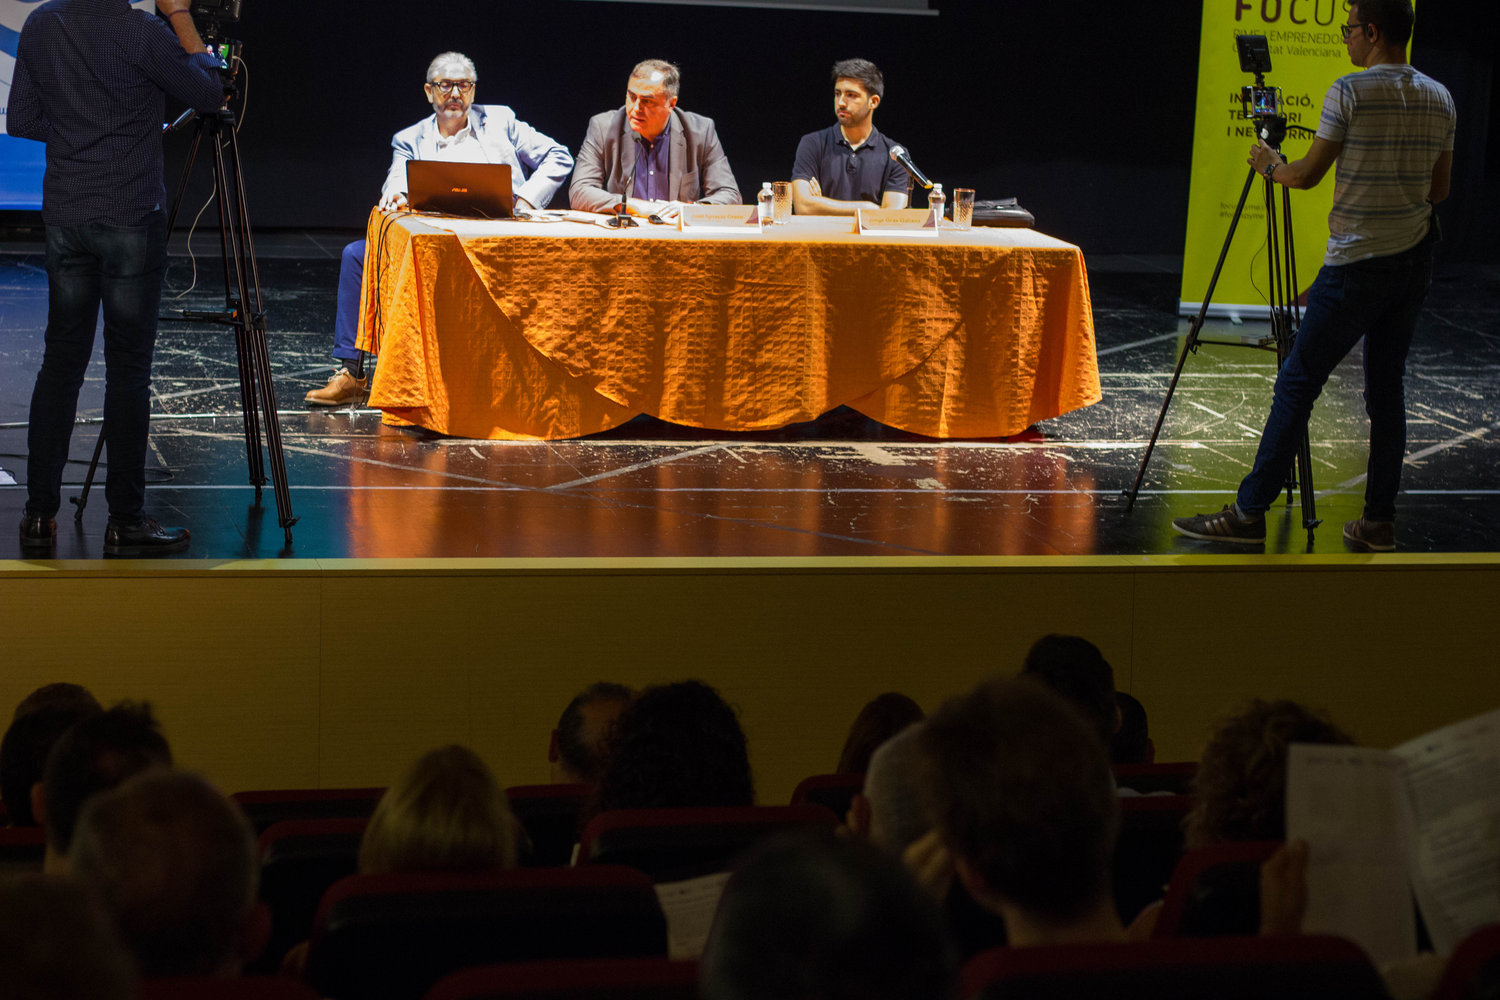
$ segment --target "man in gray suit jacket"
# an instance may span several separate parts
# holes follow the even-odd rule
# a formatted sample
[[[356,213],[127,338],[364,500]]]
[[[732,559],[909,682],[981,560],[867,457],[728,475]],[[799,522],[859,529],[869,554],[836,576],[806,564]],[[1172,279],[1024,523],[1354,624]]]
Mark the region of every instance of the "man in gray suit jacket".
[[[618,210],[623,192],[630,186],[627,210],[630,214],[672,221],[683,203],[741,204],[740,193],[712,119],[677,109],[680,73],[676,65],[660,60],[645,60],[632,69],[624,107],[592,117],[578,156],[569,192],[572,209],[610,214]]]

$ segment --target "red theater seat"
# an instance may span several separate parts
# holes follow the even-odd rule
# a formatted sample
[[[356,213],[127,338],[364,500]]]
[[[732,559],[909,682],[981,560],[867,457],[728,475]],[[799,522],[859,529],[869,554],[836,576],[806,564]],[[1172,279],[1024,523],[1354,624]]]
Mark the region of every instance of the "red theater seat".
[[[1187,796],[1193,792],[1192,784],[1198,767],[1197,762],[1165,762],[1148,764],[1115,764],[1112,769],[1118,786],[1147,794],[1163,792]]]
[[[792,805],[811,804],[821,805],[831,810],[841,822],[848,813],[854,795],[862,791],[865,775],[861,774],[830,774],[814,775],[802,780],[794,790],[791,800]]]
[[[1259,873],[1261,865],[1281,846],[1281,841],[1252,841],[1220,844],[1187,852],[1181,859],[1171,877],[1153,935],[1156,939],[1205,937],[1255,934],[1259,929]]]
[[[620,958],[499,964],[459,971],[441,980],[428,993],[425,1000],[510,1000],[523,997],[543,1000],[698,1000],[697,962],[655,958]]]
[[[198,977],[149,978],[141,980],[137,1000],[318,1000],[316,992],[300,981],[283,977],[265,976],[248,976],[237,978]]]
[[[1069,1000],[1073,998],[1105,998],[1119,1000],[1380,1000],[1386,996],[1382,979],[1361,949],[1345,939],[1322,935],[1247,937],[1160,941],[1131,944],[1074,945],[992,949],[974,957],[962,970],[959,996],[964,1000]]]
[[[599,814],[589,822],[580,838],[579,864],[626,865],[646,873],[655,881],[675,881],[727,870],[736,857],[759,840],[783,830],[815,825],[837,826],[838,818],[824,806],[809,805],[614,810]]]
[[[1112,884],[1114,896],[1121,919],[1128,923],[1147,905],[1161,898],[1163,889],[1183,852],[1182,821],[1192,807],[1193,797],[1184,795],[1120,797],[1121,823],[1112,866]]]
[[[1480,929],[1469,936],[1456,947],[1449,960],[1442,980],[1432,1000],[1476,1000],[1483,997],[1494,997],[1500,986],[1500,922]]]
[[[274,823],[293,820],[364,818],[371,816],[379,799],[384,792],[384,788],[338,788],[334,789],[290,789],[235,792],[230,798],[239,804],[258,836]]]
[[[272,917],[271,936],[261,957],[250,966],[249,972],[275,974],[288,950],[309,938],[320,901],[327,890],[338,881],[356,873],[359,847],[368,819],[297,820],[275,823],[258,837],[260,858],[260,899],[268,908]]]
[[[652,882],[637,870],[612,866],[582,868],[525,869],[479,874],[369,875],[346,878],[330,888],[321,905],[308,952],[305,978],[322,996],[336,1000],[415,1000],[445,975],[463,968],[502,962],[600,957],[666,957],[666,925]]]
[[[588,787],[580,784],[518,785],[505,790],[511,809],[524,828],[531,842],[531,853],[524,863],[532,867],[564,866],[571,862],[572,849],[578,838],[581,812],[588,793]]]

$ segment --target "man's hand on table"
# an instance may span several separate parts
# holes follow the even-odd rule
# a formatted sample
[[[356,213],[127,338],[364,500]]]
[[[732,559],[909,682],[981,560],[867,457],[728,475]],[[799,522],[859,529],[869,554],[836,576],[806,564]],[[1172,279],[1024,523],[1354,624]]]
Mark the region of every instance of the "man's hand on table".
[[[404,209],[408,206],[408,200],[405,192],[397,191],[383,197],[378,206],[380,210],[385,211]]]

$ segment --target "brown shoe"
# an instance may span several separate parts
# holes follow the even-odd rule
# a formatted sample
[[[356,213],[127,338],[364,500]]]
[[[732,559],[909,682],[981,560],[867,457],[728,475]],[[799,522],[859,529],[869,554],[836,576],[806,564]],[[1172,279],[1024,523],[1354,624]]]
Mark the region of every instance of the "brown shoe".
[[[366,398],[368,387],[368,377],[357,379],[352,376],[347,368],[340,368],[329,380],[323,388],[309,391],[304,398],[308,404],[319,406],[339,406],[359,403]]]
[[[1357,551],[1384,552],[1394,551],[1396,547],[1394,537],[1394,522],[1371,521],[1362,517],[1344,524],[1343,537],[1350,546]]]

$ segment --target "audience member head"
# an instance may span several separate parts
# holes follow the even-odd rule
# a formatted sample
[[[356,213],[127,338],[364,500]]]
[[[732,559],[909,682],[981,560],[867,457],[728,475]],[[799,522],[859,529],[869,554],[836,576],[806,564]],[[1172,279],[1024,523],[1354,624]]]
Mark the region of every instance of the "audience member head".
[[[1116,691],[1115,699],[1119,714],[1120,724],[1110,741],[1110,761],[1115,764],[1152,764],[1155,758],[1155,746],[1149,735],[1148,718],[1143,704],[1129,693]]]
[[[597,790],[594,811],[629,808],[726,806],[753,805],[754,795],[746,739],[733,709],[708,684],[693,680],[645,688],[620,716],[610,743],[608,759]]]
[[[1044,685],[1025,677],[1014,680],[995,679],[944,705],[922,728],[936,825],[954,856],[955,869],[973,898],[1004,916],[1012,944],[1091,939],[1122,933],[1111,897],[1111,861],[1119,822],[1115,791],[1105,750],[1079,712]]]
[[[101,711],[102,707],[95,696],[82,685],[66,682],[55,682],[37,688],[18,704],[13,714],[13,719],[17,719],[31,712],[46,709],[69,709],[82,714],[86,711]]]
[[[924,718],[924,712],[912,698],[896,692],[889,692],[876,696],[863,707],[852,724],[841,753],[835,774],[863,774],[868,768],[872,753],[891,737]]]
[[[1028,652],[1021,672],[1040,681],[1085,713],[1107,749],[1120,723],[1119,711],[1116,704],[1113,669],[1094,644],[1078,636],[1048,634],[1037,641]]]
[[[358,865],[361,873],[476,871],[508,869],[516,866],[518,826],[501,785],[481,759],[466,747],[452,745],[429,751],[407,768],[379,801],[362,840]]]
[[[922,784],[925,779],[925,767],[920,736],[924,723],[916,723],[899,732],[875,749],[866,772],[862,792],[856,795],[851,806],[851,825],[856,833],[866,836],[871,843],[899,858],[909,845],[931,830],[933,826]]]
[[[100,712],[96,702],[92,708],[81,706],[66,707],[61,705],[39,707],[16,716],[0,741],[0,799],[4,804],[11,826],[37,826],[31,803],[32,789],[42,781],[47,758],[52,748],[67,730],[82,718]]]
[[[549,757],[552,766],[551,778],[554,783],[596,784],[603,769],[604,753],[612,727],[635,693],[623,684],[599,682],[591,685],[572,699],[564,710],[552,735]]]
[[[775,837],[741,859],[725,888],[703,959],[701,977],[704,1000],[883,1000],[946,1000],[954,985],[954,965],[937,905],[917,887],[898,860],[858,840],[839,837],[827,830],[808,830]]]
[[[135,994],[135,972],[132,958],[119,939],[109,915],[87,888],[57,876],[30,875],[0,880],[0,994],[8,1000],[130,1000]]]
[[[44,772],[41,796],[33,795],[34,810],[40,800],[44,808],[38,818],[46,829],[49,872],[63,869],[79,814],[88,797],[117,786],[137,773],[153,768],[171,768],[171,751],[147,703],[122,702],[107,710],[82,719],[64,733],[51,750]]]
[[[1195,804],[1184,822],[1186,845],[1192,849],[1223,842],[1285,839],[1285,794],[1288,748],[1291,743],[1351,745],[1355,740],[1328,719],[1291,700],[1255,701],[1220,723],[1206,746],[1195,777]]]
[[[269,930],[267,911],[257,905],[258,867],[253,833],[240,810],[200,776],[176,771],[151,769],[91,798],[81,811],[69,858],[72,877],[95,891],[113,917],[121,937],[134,956],[142,976],[225,976],[237,974],[244,963],[258,956]]]

